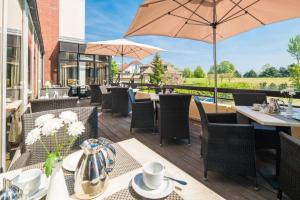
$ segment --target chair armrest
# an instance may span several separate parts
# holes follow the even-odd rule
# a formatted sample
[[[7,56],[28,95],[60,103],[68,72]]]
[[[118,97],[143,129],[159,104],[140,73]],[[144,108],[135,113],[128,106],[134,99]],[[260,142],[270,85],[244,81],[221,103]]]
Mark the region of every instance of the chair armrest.
[[[208,126],[208,130],[209,134],[208,137],[211,137],[215,139],[225,139],[230,143],[231,139],[233,141],[231,142],[238,141],[247,139],[251,139],[253,142],[254,145],[254,127],[253,125],[243,124],[228,124],[214,123],[210,123]]]
[[[11,163],[10,168],[9,166],[9,171],[14,170],[28,166],[30,162],[31,156],[31,152],[28,151],[22,154],[21,155],[20,157],[15,160],[15,162]]]
[[[151,101],[151,99],[150,98],[147,98],[143,99],[135,99],[136,102],[142,102],[147,101]]]
[[[207,114],[208,120],[211,123],[217,123],[232,124],[236,124],[237,122],[237,117],[236,113],[209,113]]]

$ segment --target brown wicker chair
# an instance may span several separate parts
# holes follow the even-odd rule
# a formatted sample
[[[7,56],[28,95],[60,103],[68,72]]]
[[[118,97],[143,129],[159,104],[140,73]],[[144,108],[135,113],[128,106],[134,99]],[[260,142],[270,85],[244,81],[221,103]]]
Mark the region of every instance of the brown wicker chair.
[[[91,98],[90,103],[93,104],[100,104],[101,106],[102,101],[102,97],[101,93],[102,94],[100,89],[100,85],[90,85],[91,93]]]
[[[66,111],[72,111],[78,114],[78,119],[84,123],[85,127],[85,131],[75,143],[73,146],[74,149],[79,149],[79,145],[85,140],[91,138],[98,138],[98,113],[96,107],[75,107],[77,108],[60,109],[40,112],[29,114],[24,114],[22,121],[23,123],[24,141],[28,134],[34,127],[35,119],[40,116],[46,114],[53,114],[57,117],[61,112]],[[37,142],[32,145],[26,145],[23,141],[22,156],[14,162],[10,168],[10,170],[21,168],[30,165],[39,163],[45,161],[47,154],[40,142]],[[50,137],[41,136],[41,138],[44,143],[49,150],[55,145],[55,141],[50,139]],[[63,134],[63,127],[57,134],[59,141],[68,141],[70,137],[66,134]]]
[[[188,143],[190,144],[189,121],[189,107],[190,103],[191,95],[179,94],[167,94],[165,95],[159,95],[159,99],[158,112],[158,120],[160,136],[160,144],[161,146],[164,138],[184,139],[188,139]]]
[[[69,97],[67,98],[63,98],[45,99],[34,99],[30,100],[31,108],[31,112],[36,113],[34,112],[39,112],[43,111],[60,109],[67,108],[77,107],[78,97]]]
[[[129,88],[128,93],[130,99],[132,110],[132,116],[131,120],[130,133],[132,130],[132,128],[150,128],[154,129],[155,128],[154,119],[154,109],[153,102],[149,99],[140,99],[142,100],[135,99],[135,96],[131,88],[130,90]]]
[[[102,105],[102,109],[112,109],[112,93],[107,91],[107,90],[106,86],[100,86],[101,96],[102,100],[101,100],[102,102],[101,107]]]
[[[241,124],[236,124],[237,121],[235,113],[218,113],[206,114],[202,105],[202,103],[197,101],[196,104],[200,113],[202,129],[202,144],[201,151],[204,161],[204,178],[207,179],[207,171],[213,171],[231,174],[247,175],[255,178],[255,188],[257,188],[255,154],[254,129],[253,125]]]
[[[279,177],[279,188],[278,199],[282,199],[282,193],[285,193],[290,199],[295,200],[299,200],[300,198],[300,146],[300,142],[299,140],[288,135],[283,132],[280,132],[279,135],[280,135],[281,147],[281,157]]]
[[[118,87],[113,87],[112,89],[111,87],[112,97],[112,112],[113,114],[118,113],[122,115],[123,116],[127,116],[131,110],[131,106],[129,102],[129,99],[127,91],[128,91],[128,88]]]

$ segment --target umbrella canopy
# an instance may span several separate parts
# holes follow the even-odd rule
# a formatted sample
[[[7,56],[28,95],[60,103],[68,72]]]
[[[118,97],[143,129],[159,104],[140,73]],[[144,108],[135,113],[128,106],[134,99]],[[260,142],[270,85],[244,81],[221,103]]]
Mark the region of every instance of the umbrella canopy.
[[[217,79],[216,68],[217,64],[216,57],[216,43],[221,40],[225,39],[240,33],[265,25],[284,20],[299,17],[300,15],[300,0],[145,0],[138,10],[135,18],[125,36],[148,35],[161,35],[165,36],[192,39],[214,44],[214,49],[215,87],[215,100],[217,109]]]
[[[160,51],[164,51],[166,50],[160,48],[144,44],[138,43],[125,39],[118,39],[114,40],[100,41],[87,43],[86,53],[91,54],[109,55],[112,56],[124,56],[137,59],[142,59],[150,55]]]
[[[118,39],[114,40],[100,41],[87,43],[87,47],[85,52],[88,54],[97,54],[104,55],[117,56],[121,56],[122,58],[122,67],[121,71],[123,71],[124,60],[124,56],[137,59],[142,59],[152,54],[156,53],[160,51],[164,51],[166,50],[160,48],[149,45],[138,43],[125,39]]]

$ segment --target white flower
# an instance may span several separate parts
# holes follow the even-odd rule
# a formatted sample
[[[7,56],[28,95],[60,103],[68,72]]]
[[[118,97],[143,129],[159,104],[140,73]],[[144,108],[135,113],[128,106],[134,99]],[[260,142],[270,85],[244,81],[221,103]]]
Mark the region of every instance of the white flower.
[[[63,127],[63,121],[61,119],[57,118],[54,118],[52,119],[45,124],[44,125],[41,130],[42,130],[42,134],[46,136],[52,135],[52,134],[58,130]]]
[[[32,130],[28,133],[28,134],[26,138],[25,142],[27,145],[31,145],[35,143],[35,142],[41,138],[41,130],[40,128],[36,128]]]
[[[80,121],[79,122],[75,122],[69,125],[68,130],[69,135],[72,136],[77,136],[82,134],[85,130],[84,124]]]
[[[62,112],[59,116],[61,120],[62,119],[64,123],[69,124],[73,123],[78,121],[78,117],[76,113],[71,111],[66,111]]]
[[[40,127],[41,127],[56,116],[52,115],[54,114],[47,114],[43,115],[39,117],[35,120],[35,126]]]

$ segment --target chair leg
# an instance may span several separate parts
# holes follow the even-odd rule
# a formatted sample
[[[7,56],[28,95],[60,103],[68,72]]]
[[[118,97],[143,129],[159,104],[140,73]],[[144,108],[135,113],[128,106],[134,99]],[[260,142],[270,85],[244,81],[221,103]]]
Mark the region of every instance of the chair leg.
[[[259,187],[258,186],[257,176],[255,176],[254,183],[254,190],[257,191],[258,191]]]
[[[188,145],[191,145],[191,140],[189,135],[188,140]]]
[[[162,143],[163,138],[162,140],[162,135],[160,138],[160,146],[164,145]]]
[[[279,190],[277,195],[277,199],[280,200],[282,199],[282,190]]]
[[[207,171],[208,170],[204,169],[204,181],[205,181],[209,180],[207,178]]]
[[[276,151],[276,176],[280,175],[279,174],[280,168],[280,158],[281,154],[280,156],[281,153],[280,148],[277,148]]]

